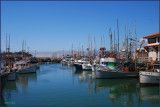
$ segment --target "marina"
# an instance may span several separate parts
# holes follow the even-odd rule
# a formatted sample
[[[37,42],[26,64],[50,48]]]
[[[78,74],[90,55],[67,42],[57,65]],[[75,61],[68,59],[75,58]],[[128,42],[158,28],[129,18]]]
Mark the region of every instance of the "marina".
[[[40,106],[38,105],[45,106],[78,106],[76,105],[83,106],[120,106],[118,105],[125,106],[157,106],[160,104],[159,97],[159,87],[155,86],[139,86],[139,79],[135,78],[127,79],[95,79],[94,75],[92,71],[77,70],[73,67],[67,66],[63,66],[60,64],[46,64],[44,65],[40,65],[40,69],[36,73],[26,74],[18,74],[16,81],[9,81],[5,80],[5,85],[2,92],[3,100],[2,104],[8,106],[8,107],[13,106]]]
[[[22,51],[15,53],[10,53],[10,34],[9,37],[9,43],[6,36],[6,52],[3,53],[1,64],[1,96],[2,106],[20,106],[28,104],[32,106],[44,105],[59,106],[76,106],[77,104],[81,106],[94,106],[99,105],[105,106],[106,104],[112,106],[116,106],[121,104],[123,106],[142,106],[155,104],[154,106],[160,104],[159,100],[159,84],[160,72],[159,53],[159,32],[143,37],[143,38],[148,40],[148,44],[145,46],[143,46],[144,39],[140,44],[138,48],[137,47],[138,42],[136,38],[136,31],[135,33],[135,38],[130,38],[133,42],[128,42],[128,36],[125,40],[122,48],[120,51],[116,51],[118,47],[114,47],[115,49],[113,50],[113,44],[111,44],[110,50],[107,52],[105,46],[99,49],[98,53],[96,53],[96,49],[92,50],[90,40],[90,34],[88,34],[88,46],[85,53],[83,51],[77,52],[72,50],[72,54],[67,54],[63,53],[62,57],[50,57],[42,59],[35,56],[26,51],[26,40],[22,45]],[[156,91],[151,95],[148,91],[152,89]],[[146,55],[145,60],[140,59],[143,54]],[[112,41],[112,33],[110,33],[110,41]],[[126,44],[130,44],[129,48]],[[62,105],[61,101],[65,102]],[[83,103],[79,102],[80,99]],[[99,100],[103,98],[104,100]]]
[[[0,106],[5,107],[19,107],[24,106],[28,107],[51,106],[111,106],[139,106],[160,106],[160,53],[160,46],[159,17],[159,1],[140,2],[136,1],[126,1],[122,2],[118,1],[113,2],[111,1],[84,1],[72,1],[68,2],[64,1],[45,1],[41,2],[31,1],[20,2],[22,1],[12,2],[0,1],[0,5],[2,2],[2,31],[0,36],[1,41],[0,58],[1,102]]]

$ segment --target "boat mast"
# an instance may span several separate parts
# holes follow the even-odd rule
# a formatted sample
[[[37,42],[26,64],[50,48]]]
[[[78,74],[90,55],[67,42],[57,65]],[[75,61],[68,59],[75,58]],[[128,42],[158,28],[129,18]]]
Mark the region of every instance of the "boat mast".
[[[23,54],[24,48],[24,41],[23,39],[22,46],[22,57],[24,57],[24,52]]]
[[[92,39],[91,41],[91,45],[90,56],[92,56]]]
[[[102,35],[101,37],[101,48],[102,46]]]
[[[78,52],[81,57],[81,51],[80,47],[80,43],[79,41]]]
[[[136,56],[137,47],[137,43],[136,32],[136,20],[135,23],[135,43],[136,41],[135,46],[135,71],[137,71],[136,66],[137,57]]]
[[[87,48],[88,52],[88,56],[90,56],[90,31],[88,34],[88,50]]]
[[[24,42],[24,58],[26,57],[26,53],[25,55],[26,49],[26,39]]]
[[[36,56],[36,49],[35,51],[35,58]]]
[[[63,57],[64,55],[64,49],[63,51]]]
[[[95,36],[94,38],[94,57],[96,57],[96,42],[95,44],[96,40],[95,42]]]
[[[109,31],[110,41],[110,49],[111,53],[113,53],[112,40],[112,32],[110,27]]]
[[[83,48],[83,44],[82,47],[82,56],[84,56]]]
[[[10,35],[9,33],[9,37],[8,50],[8,68],[10,73],[10,55],[9,57],[10,53],[9,55],[10,49]]]
[[[72,57],[73,55],[73,42],[72,44]]]
[[[126,34],[127,38],[126,36],[127,40],[127,61],[129,57],[128,46],[129,48],[128,41],[128,34]]]
[[[103,41],[104,39],[103,44],[104,49],[105,47],[105,36],[103,34]]]
[[[129,28],[129,36],[130,40],[129,53],[129,59],[131,56],[131,44],[132,46],[131,41],[131,33]]]
[[[28,55],[29,53],[29,48],[31,47],[27,47],[28,49]]]
[[[117,20],[117,27],[118,39],[118,58],[120,58],[119,49],[119,29],[118,18]]]
[[[7,45],[7,32],[6,35],[6,54],[8,52]]]
[[[114,53],[115,55],[116,46],[115,35],[115,30],[114,32]]]

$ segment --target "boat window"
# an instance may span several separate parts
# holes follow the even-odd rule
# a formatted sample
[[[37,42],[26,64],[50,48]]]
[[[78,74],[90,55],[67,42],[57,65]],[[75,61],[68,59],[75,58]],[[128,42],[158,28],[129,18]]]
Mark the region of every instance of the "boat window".
[[[158,36],[158,42],[160,42],[160,38]]]
[[[154,65],[155,70],[156,69],[159,69],[159,65]]]

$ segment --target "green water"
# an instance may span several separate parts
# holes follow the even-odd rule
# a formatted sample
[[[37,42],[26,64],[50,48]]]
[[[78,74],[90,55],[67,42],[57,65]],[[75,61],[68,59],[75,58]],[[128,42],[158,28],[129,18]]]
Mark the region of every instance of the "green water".
[[[21,74],[17,75],[17,81],[7,81],[3,78],[2,82],[5,83],[2,91],[2,98],[1,102],[2,106],[59,106],[160,106],[159,86],[143,86],[143,87],[139,85],[139,79],[94,79],[94,72],[90,71],[81,71],[83,70],[76,71],[74,67],[63,66],[60,64],[49,64],[47,65],[41,65],[39,70],[35,73],[31,74]]]

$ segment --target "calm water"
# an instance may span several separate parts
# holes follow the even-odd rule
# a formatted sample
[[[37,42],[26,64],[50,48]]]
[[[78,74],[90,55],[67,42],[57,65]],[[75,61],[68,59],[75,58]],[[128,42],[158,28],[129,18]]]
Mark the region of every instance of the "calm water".
[[[7,81],[2,92],[3,94],[3,99],[2,104],[8,106],[107,106],[105,105],[112,106],[120,106],[118,105],[125,106],[160,106],[159,86],[143,86],[139,86],[139,79],[95,79],[93,71],[76,71],[74,67],[63,66],[60,64],[49,64],[47,65],[41,65],[39,70],[34,74],[21,74],[17,75],[17,81]]]

